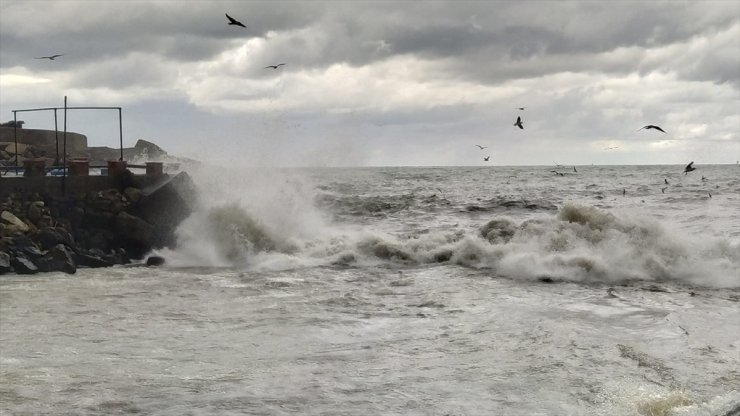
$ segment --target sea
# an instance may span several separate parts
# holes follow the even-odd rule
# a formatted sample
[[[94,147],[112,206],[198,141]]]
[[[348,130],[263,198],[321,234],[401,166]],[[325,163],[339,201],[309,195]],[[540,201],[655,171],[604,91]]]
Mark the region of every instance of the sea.
[[[636,166],[535,166],[312,168],[239,168],[202,164],[188,168],[198,191],[190,196],[193,214],[178,227],[178,247],[152,252],[167,261],[161,268],[134,265],[78,270],[76,274],[5,275],[0,277],[0,415],[18,415],[736,415],[740,414],[740,165],[696,165],[697,170],[684,175],[682,165]]]

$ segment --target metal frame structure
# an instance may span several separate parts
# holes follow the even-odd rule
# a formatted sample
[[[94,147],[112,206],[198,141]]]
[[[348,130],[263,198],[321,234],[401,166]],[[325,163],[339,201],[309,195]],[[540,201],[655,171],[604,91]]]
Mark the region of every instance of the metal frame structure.
[[[52,107],[16,110],[12,110],[14,117],[14,133],[15,155],[15,163],[16,169],[19,168],[18,160],[17,113],[22,112],[49,111],[54,110],[55,130],[56,152],[55,164],[59,162],[59,148],[58,127],[57,114],[58,110],[63,110],[64,125],[63,136],[63,151],[62,160],[63,174],[66,178],[67,172],[66,154],[67,114],[67,110],[117,110],[119,118],[119,140],[120,160],[123,161],[123,146],[122,123],[122,107],[107,107],[89,106],[67,107],[67,98],[65,95],[64,100],[64,107]]]

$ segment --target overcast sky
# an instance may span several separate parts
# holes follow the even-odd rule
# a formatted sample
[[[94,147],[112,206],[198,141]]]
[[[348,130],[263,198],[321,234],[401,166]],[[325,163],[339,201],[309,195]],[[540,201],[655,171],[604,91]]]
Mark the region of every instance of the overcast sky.
[[[164,1],[0,1],[0,121],[13,120],[12,109],[62,106],[65,94],[71,106],[123,106],[124,146],[132,146],[138,138],[153,141],[172,154],[249,164],[347,166],[398,165],[483,165],[592,164],[735,163],[740,157],[740,1],[599,2],[549,1],[330,2]],[[118,146],[118,124],[115,112],[73,112],[68,117],[68,130],[88,135],[89,145]],[[53,128],[53,114],[23,114],[27,128]],[[227,25],[225,12],[244,23],[248,28]],[[637,129],[648,124],[660,125],[667,133]],[[524,131],[512,126],[518,115],[524,120]],[[33,58],[63,53],[54,61]],[[263,67],[284,62],[277,70]]]

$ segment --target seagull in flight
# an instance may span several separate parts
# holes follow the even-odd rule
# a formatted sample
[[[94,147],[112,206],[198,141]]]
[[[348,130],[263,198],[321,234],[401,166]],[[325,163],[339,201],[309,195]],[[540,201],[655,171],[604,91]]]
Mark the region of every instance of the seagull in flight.
[[[264,69],[271,68],[276,69],[281,66],[283,65],[287,65],[284,63],[279,63],[281,64],[273,65],[269,65],[264,68]]]
[[[686,176],[689,172],[695,170],[697,169],[692,166],[694,162],[692,161],[686,166],[684,172]]]
[[[523,129],[523,123],[521,119],[522,118],[518,116],[516,122],[515,121],[514,126],[516,126],[520,128],[521,129]]]
[[[476,144],[477,145],[474,145],[478,147],[482,150],[488,147],[484,146],[483,146]]]
[[[233,18],[227,14],[225,14],[225,15],[229,21],[228,25],[231,25],[240,26],[244,28],[246,28],[246,26],[239,21]]]
[[[58,57],[64,56],[61,54],[55,54],[55,55],[39,57],[34,58],[37,59],[45,59],[54,60]]]
[[[638,130],[638,131],[644,129],[655,129],[664,133],[666,133],[663,129],[658,126],[654,125],[647,125],[639,129]]]
[[[526,109],[526,107],[517,107],[518,110],[522,110],[522,111]]]
[[[489,161],[490,156],[486,156],[485,158],[484,156],[484,161]]]

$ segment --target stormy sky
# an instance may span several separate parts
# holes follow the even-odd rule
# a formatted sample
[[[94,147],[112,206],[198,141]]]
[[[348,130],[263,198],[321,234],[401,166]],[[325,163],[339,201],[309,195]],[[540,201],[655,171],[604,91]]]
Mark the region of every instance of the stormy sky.
[[[735,163],[740,157],[740,1],[599,2],[593,1],[278,2],[214,1],[0,1],[0,121],[12,120],[12,109],[61,106],[66,95],[71,106],[123,106],[124,146],[132,146],[138,138],[153,141],[172,154],[251,165],[303,166],[454,165],[642,164]],[[68,114],[68,130],[86,134],[91,146],[118,146],[118,123],[116,113],[79,111]],[[26,128],[54,128],[52,113],[23,114]],[[228,26],[224,12],[243,22],[248,28]],[[648,124],[660,125],[667,133],[637,129]],[[518,115],[524,120],[524,131],[512,126]],[[33,58],[63,53],[54,61]],[[285,62],[285,66],[267,70],[265,66]]]

